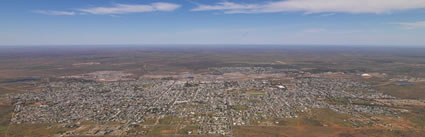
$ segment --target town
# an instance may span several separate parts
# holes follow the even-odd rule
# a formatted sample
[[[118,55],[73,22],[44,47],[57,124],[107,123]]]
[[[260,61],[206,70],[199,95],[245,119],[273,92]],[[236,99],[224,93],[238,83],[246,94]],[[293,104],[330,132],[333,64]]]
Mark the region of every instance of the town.
[[[234,126],[255,126],[257,120],[287,118],[297,118],[301,114],[317,108],[325,108],[340,113],[347,114],[354,117],[361,117],[365,114],[376,115],[387,115],[395,117],[406,110],[392,108],[385,105],[379,105],[379,102],[396,100],[396,98],[388,95],[376,92],[368,85],[357,79],[352,79],[353,75],[362,78],[359,74],[329,73],[314,74],[297,70],[287,69],[277,69],[269,67],[223,67],[221,68],[210,68],[208,73],[196,74],[188,73],[169,75],[144,75],[137,79],[132,80],[128,78],[129,74],[125,74],[105,75],[106,72],[102,72],[102,77],[95,76],[88,78],[63,77],[37,85],[42,91],[8,96],[15,107],[13,116],[11,121],[16,124],[33,123],[61,123],[66,126],[77,127],[84,121],[90,121],[100,124],[115,122],[120,123],[119,127],[107,127],[90,130],[82,133],[71,130],[60,134],[65,135],[115,135],[132,134],[143,135],[149,133],[149,130],[132,133],[132,128],[142,126],[148,129],[159,125],[168,119],[179,129],[185,129],[182,134],[193,135],[216,135],[231,136]],[[358,102],[372,102],[378,105],[372,105]],[[279,121],[272,121],[272,124],[279,124]],[[106,73],[114,73],[112,70]]]

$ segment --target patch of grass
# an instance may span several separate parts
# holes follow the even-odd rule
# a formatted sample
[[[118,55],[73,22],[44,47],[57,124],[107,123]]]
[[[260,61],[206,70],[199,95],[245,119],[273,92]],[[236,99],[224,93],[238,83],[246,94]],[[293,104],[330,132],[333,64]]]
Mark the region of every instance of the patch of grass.
[[[318,120],[319,120],[325,123],[336,124],[336,125],[350,127],[350,123],[346,121],[351,117],[347,114],[344,114],[332,111],[333,110],[327,109],[312,109],[312,118]]]
[[[297,121],[297,119],[289,119],[284,118],[280,119],[277,119],[273,120],[274,124],[277,120],[278,123],[275,125],[282,126],[295,126]]]
[[[352,134],[348,133],[341,133],[337,136],[342,137],[354,137]]]
[[[349,104],[349,100],[344,98],[327,98],[327,100],[330,104],[341,105],[345,105]]]
[[[233,109],[239,111],[247,110],[248,108],[248,106],[244,105],[235,105],[231,107]]]
[[[9,127],[5,126],[0,126],[0,132],[1,134],[0,135],[4,135],[3,134],[7,129]]]
[[[302,120],[303,124],[304,124],[312,126],[322,126],[322,125],[320,121],[312,118],[303,118]]]
[[[197,83],[185,83],[184,87],[196,87],[200,85]]]
[[[153,84],[145,84],[141,86],[144,88],[149,88],[153,87]]]
[[[154,127],[153,127],[149,133],[148,131],[148,135],[151,136],[157,136],[167,134],[173,134],[175,133],[175,129],[173,128],[176,128],[170,125],[158,125]]]
[[[179,130],[178,133],[181,134],[186,134],[189,132],[187,131],[192,131],[193,133],[193,131],[198,129],[198,126],[196,125],[189,125],[185,127],[184,128]]]
[[[152,125],[155,124],[156,120],[156,118],[148,118],[144,120],[146,121],[142,124],[148,125]]]
[[[414,111],[409,113],[405,113],[402,115],[404,119],[405,119],[413,123],[415,127],[416,127],[420,128],[425,129],[425,112],[419,111],[415,111],[414,109]]]
[[[0,86],[0,95],[10,93],[16,92],[16,90],[3,86]]]
[[[0,136],[6,135],[5,134],[7,129],[10,121],[11,115],[12,110],[13,112],[13,108],[12,106],[8,106],[0,105]]]
[[[13,124],[9,126],[8,136],[13,137],[22,137],[26,136],[37,137],[43,137],[52,136],[60,132],[63,132],[67,130],[67,129],[59,127],[58,127],[54,124],[22,124],[16,125],[18,124]]]
[[[265,92],[260,89],[248,88],[244,89],[246,88],[242,89],[239,89],[240,93],[250,96],[264,96],[265,94]]]
[[[387,85],[378,87],[378,90],[381,92],[397,97],[401,98],[414,99],[425,99],[425,83],[423,82],[419,83],[414,84],[416,85],[406,86],[400,86],[392,84],[393,85]]]
[[[61,130],[60,130],[55,133],[57,134],[63,134],[67,131]]]
[[[167,125],[176,124],[180,122],[181,120],[182,119],[175,117],[169,116],[167,117],[162,118],[159,120],[159,124],[163,125]]]

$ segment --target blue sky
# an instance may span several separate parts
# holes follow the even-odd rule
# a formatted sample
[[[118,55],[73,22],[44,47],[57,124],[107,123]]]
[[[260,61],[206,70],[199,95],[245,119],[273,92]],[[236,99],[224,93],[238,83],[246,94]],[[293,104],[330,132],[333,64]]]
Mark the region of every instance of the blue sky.
[[[414,45],[425,46],[425,0],[158,0],[22,0],[1,0],[0,5],[0,45],[55,45],[142,44],[251,44],[316,45]]]

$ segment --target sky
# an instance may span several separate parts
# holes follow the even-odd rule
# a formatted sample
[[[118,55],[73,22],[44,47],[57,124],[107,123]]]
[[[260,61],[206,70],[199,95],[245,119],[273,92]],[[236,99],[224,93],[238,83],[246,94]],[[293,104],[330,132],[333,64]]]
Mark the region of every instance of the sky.
[[[248,44],[301,45],[386,45],[407,46],[412,45],[425,47],[425,0],[0,0],[0,45],[72,45],[157,44]]]

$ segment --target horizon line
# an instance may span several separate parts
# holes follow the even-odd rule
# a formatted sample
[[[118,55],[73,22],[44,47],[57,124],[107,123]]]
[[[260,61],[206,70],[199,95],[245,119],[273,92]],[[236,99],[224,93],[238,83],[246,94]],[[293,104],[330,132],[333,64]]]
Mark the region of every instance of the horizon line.
[[[325,46],[330,47],[340,46],[347,47],[420,47],[425,48],[425,45],[414,45],[410,44],[406,45],[402,45],[380,44],[3,44],[5,45],[0,44],[0,47],[45,47],[60,46],[64,47],[71,46],[75,46],[79,47],[84,46],[103,46],[107,47],[126,46],[141,46],[139,47],[163,46],[167,47],[168,46],[174,46],[172,47],[181,46],[185,47],[196,46],[227,46],[287,46],[285,47],[291,46],[289,47],[298,46],[306,46],[321,47]]]

